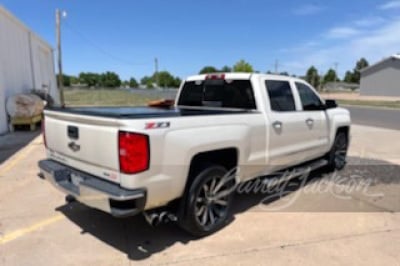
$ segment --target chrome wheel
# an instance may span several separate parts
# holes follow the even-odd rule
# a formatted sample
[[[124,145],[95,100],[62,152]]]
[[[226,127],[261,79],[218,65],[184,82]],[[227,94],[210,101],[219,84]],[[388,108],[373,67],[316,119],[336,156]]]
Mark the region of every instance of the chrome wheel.
[[[230,220],[230,209],[232,202],[236,181],[235,171],[228,172],[223,166],[207,164],[197,173],[190,185],[181,202],[182,206],[180,210],[178,221],[179,225],[186,231],[195,236],[202,237],[217,231],[226,225]]]
[[[195,216],[198,223],[206,230],[213,227],[225,219],[227,215],[229,205],[230,195],[233,191],[231,186],[229,184],[233,182],[229,182],[225,177],[214,176],[207,180],[201,187],[198,191],[195,202]]]

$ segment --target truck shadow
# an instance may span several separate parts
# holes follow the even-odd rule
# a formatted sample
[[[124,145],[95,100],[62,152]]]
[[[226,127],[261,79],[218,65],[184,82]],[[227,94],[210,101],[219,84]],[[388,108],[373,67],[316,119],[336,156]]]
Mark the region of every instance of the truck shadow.
[[[87,207],[79,203],[72,203],[70,204],[61,206],[57,210],[61,212],[71,221],[82,229],[81,234],[90,234],[100,240],[126,254],[130,260],[143,260],[148,258],[155,254],[166,250],[171,246],[177,243],[187,244],[192,241],[198,241],[201,239],[190,236],[174,224],[166,224],[155,227],[149,226],[142,215],[129,218],[121,219],[114,218],[107,214]],[[268,206],[276,203],[291,195],[305,186],[317,183],[330,177],[322,171],[316,171],[311,173],[305,182],[301,179],[293,179],[289,187],[285,188],[283,193],[277,194],[254,193],[242,194],[236,195],[232,209],[233,215],[248,211],[262,205]],[[400,166],[391,164],[387,162],[374,160],[367,160],[352,157],[348,159],[355,164],[348,165],[345,170],[339,172],[342,176],[351,177],[356,173],[368,180],[372,178],[373,182],[369,184],[372,187],[378,187],[383,184],[400,184]],[[307,212],[316,211],[320,212],[333,211],[336,210],[324,210],[323,205],[321,210],[299,210]],[[355,212],[363,210],[354,209],[349,211]],[[282,212],[296,211],[283,209]],[[312,197],[318,197],[318,195],[312,195]],[[344,181],[340,181],[342,186]],[[234,222],[234,218],[230,221]],[[340,208],[336,211],[341,211]]]
[[[12,133],[8,133],[4,135],[0,135],[0,164],[2,163],[11,157],[16,153],[23,148],[40,134],[40,130],[30,131],[28,127],[22,127],[22,126],[17,129],[19,130]]]

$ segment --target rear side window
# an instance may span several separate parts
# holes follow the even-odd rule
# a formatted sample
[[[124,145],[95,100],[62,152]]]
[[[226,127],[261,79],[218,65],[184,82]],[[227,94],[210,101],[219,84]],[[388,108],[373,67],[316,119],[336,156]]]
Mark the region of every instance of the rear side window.
[[[310,111],[321,110],[323,105],[320,99],[319,98],[310,87],[305,84],[297,82],[295,82],[302,104],[304,112],[305,111]]]
[[[183,87],[178,101],[178,105],[185,106],[201,107],[202,106],[215,107],[228,108],[251,109],[256,109],[255,100],[251,83],[249,80],[207,80],[203,81],[190,81],[185,83]]]
[[[270,101],[271,105],[271,109],[274,111],[283,112],[295,111],[296,109],[294,99],[292,92],[291,87],[288,81],[268,80],[266,82],[266,86]]]

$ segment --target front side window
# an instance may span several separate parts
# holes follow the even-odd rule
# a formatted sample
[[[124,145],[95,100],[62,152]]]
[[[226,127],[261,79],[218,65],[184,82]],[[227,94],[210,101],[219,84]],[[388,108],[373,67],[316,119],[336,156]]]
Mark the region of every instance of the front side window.
[[[305,84],[299,82],[295,82],[296,86],[299,93],[303,108],[304,111],[311,111],[322,110],[323,103],[322,103],[320,99],[310,87]]]
[[[283,112],[288,112],[296,110],[294,99],[292,92],[291,87],[288,81],[270,80],[266,80],[266,86],[270,101],[271,105],[271,109],[274,111]]]

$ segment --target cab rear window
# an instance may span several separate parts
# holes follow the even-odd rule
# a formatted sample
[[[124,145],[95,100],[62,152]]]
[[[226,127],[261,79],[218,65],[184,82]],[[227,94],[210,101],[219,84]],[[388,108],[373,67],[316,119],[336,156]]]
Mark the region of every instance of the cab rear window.
[[[190,81],[185,83],[182,89],[178,103],[178,105],[183,106],[199,107],[203,106],[208,107],[233,108],[244,109],[256,109],[255,99],[251,83],[249,80],[206,80],[202,81]]]

